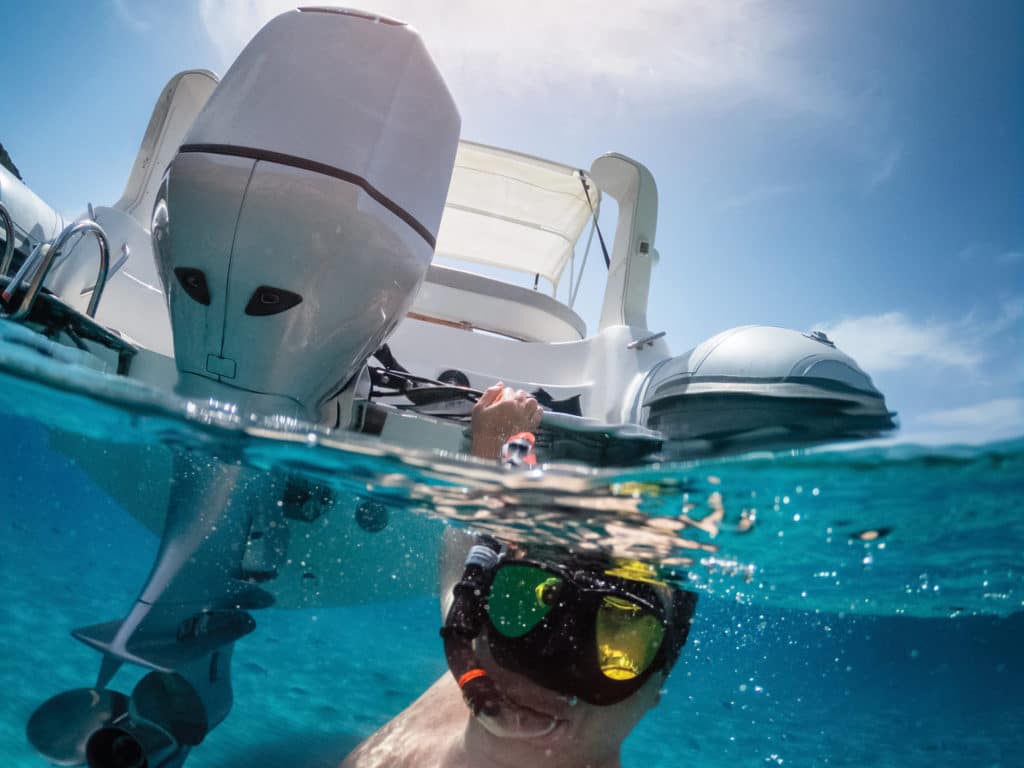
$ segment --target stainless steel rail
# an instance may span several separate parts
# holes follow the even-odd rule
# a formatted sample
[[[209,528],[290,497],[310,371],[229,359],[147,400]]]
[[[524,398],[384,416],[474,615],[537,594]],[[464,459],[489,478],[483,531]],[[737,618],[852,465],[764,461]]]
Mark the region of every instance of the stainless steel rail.
[[[109,242],[101,226],[94,221],[88,219],[75,222],[65,228],[50,245],[37,247],[25,261],[15,276],[8,284],[2,295],[3,302],[9,302],[18,288],[24,280],[28,279],[28,287],[17,308],[8,317],[13,320],[20,320],[28,315],[42,287],[44,281],[57,256],[67,247],[72,238],[93,234],[98,241],[100,263],[94,290],[86,311],[90,318],[94,317],[105,285],[109,268]]]
[[[6,275],[13,259],[15,244],[15,233],[12,219],[6,207],[0,202],[0,222],[3,226],[5,231],[5,246],[2,258],[0,258],[0,276]]]

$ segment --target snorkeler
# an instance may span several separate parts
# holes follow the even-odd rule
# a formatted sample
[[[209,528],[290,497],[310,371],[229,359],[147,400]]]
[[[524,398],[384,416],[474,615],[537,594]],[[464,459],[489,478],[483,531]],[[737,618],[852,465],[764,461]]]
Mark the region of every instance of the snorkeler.
[[[686,641],[696,603],[696,595],[660,581],[653,566],[599,555],[530,556],[522,549],[504,547],[486,535],[477,539],[465,560],[461,576],[443,578],[443,594],[449,597],[442,634],[451,675],[445,675],[404,711],[367,740],[346,759],[341,768],[504,766],[606,768],[619,767],[621,744],[645,713],[659,701],[660,689]]]

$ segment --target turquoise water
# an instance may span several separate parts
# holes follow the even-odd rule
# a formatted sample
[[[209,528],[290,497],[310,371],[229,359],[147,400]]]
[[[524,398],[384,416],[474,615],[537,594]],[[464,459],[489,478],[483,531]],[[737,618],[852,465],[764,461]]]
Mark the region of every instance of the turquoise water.
[[[337,509],[292,536],[304,553],[282,573],[278,607],[255,612],[257,630],[239,642],[234,659],[235,709],[189,758],[188,766],[331,766],[445,672],[432,579],[442,527],[468,522],[506,535],[583,546],[594,542],[665,559],[702,596],[694,631],[662,699],[625,745],[625,765],[767,765],[1020,766],[1024,758],[1024,441],[960,449],[883,449],[769,456],[599,472],[580,467],[556,467],[534,476],[512,475],[455,457],[380,450],[377,444],[279,423],[254,423],[217,407],[186,410],[183,403],[22,348],[0,347],[0,429],[5,447],[0,479],[0,635],[5,653],[0,669],[0,762],[12,766],[45,765],[24,739],[24,725],[36,705],[59,691],[93,684],[98,655],[68,635],[73,628],[123,616],[143,584],[157,550],[160,511],[151,502],[170,478],[155,474],[176,453],[312,479],[342,495],[385,501],[391,512],[385,538],[354,541]],[[126,500],[112,497],[113,478],[129,476],[149,472]],[[125,668],[113,685],[128,692],[141,673]],[[341,572],[351,562],[376,564],[355,574]]]

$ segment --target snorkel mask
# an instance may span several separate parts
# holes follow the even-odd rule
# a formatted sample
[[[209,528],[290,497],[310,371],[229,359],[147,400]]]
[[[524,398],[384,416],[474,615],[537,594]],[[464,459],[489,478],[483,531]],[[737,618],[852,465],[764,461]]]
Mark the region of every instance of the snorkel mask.
[[[580,558],[560,563],[509,557],[494,538],[481,536],[468,555],[462,580],[454,587],[454,599],[442,630],[449,666],[474,714],[496,716],[502,705],[501,693],[479,662],[473,644],[479,636],[485,638],[496,664],[545,688],[596,705],[612,705],[625,700],[638,691],[657,670],[670,670],[685,643],[698,596],[657,580],[653,568],[637,562],[612,560],[608,557]]]

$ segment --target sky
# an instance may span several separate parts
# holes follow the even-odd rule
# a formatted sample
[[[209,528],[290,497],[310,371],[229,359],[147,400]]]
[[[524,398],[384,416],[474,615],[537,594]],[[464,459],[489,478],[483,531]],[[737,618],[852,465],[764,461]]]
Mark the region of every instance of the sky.
[[[658,252],[648,311],[649,328],[666,331],[673,353],[681,353],[717,332],[744,323],[824,330],[869,373],[901,420],[900,441],[928,443],[986,442],[1024,434],[1024,4],[1015,1],[861,0],[853,1],[649,0],[611,5],[573,0],[527,2],[351,0],[353,6],[403,19],[418,28],[460,107],[463,137],[585,167],[606,150],[626,153],[650,167],[659,185]],[[6,44],[0,50],[0,138],[32,188],[65,216],[119,198],[156,98],[175,71],[202,67],[221,74],[261,25],[292,4],[275,0],[0,2]],[[593,327],[600,311],[601,260],[593,257],[576,310]]]

